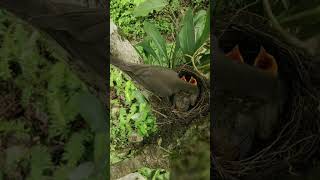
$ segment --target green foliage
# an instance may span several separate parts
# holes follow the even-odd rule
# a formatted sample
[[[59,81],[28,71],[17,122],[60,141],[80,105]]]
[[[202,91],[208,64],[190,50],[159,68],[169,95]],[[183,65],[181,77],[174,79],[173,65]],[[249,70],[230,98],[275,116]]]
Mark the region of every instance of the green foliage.
[[[49,111],[49,115],[52,121],[51,120],[49,131],[50,137],[61,136],[65,137],[68,133],[68,124],[73,121],[78,113],[77,109],[75,109],[73,103],[70,99],[72,95],[80,90],[85,90],[83,84],[77,79],[75,75],[70,72],[63,63],[56,63],[49,72],[49,77],[47,99],[47,107]]]
[[[167,1],[162,0],[160,1],[138,0],[110,0],[110,15],[113,22],[120,28],[122,33],[130,40],[138,41],[142,38],[144,33],[143,30],[143,24],[146,19],[152,19],[152,21],[161,32],[165,34],[172,34],[171,21],[170,16],[157,12],[163,8],[170,7],[170,4],[166,7]],[[157,6],[154,6],[153,3],[157,4]],[[138,8],[142,6],[144,8]],[[145,7],[149,7],[146,10]],[[154,10],[156,11],[149,13]],[[152,3],[152,7],[150,6]]]
[[[170,179],[192,179],[203,180],[210,179],[210,122],[208,119],[199,124],[195,124],[188,128],[182,137],[177,140],[177,146],[171,151],[170,158]]]
[[[12,121],[6,121],[2,119],[0,119],[0,132],[1,138],[3,138],[9,135],[14,135],[14,136],[19,138],[20,137],[24,137],[28,136],[28,133],[30,133],[30,129],[28,128],[26,128],[25,122],[21,121],[22,120]]]
[[[69,178],[71,180],[79,180],[84,179],[82,180],[91,179],[89,178],[92,173],[93,173],[94,169],[94,164],[91,162],[86,162],[81,164],[70,173]]]
[[[62,165],[62,166],[57,167],[55,171],[54,170],[53,178],[56,179],[63,180],[67,180],[69,179],[68,175],[69,177],[69,173],[72,169],[71,167],[66,165]]]
[[[66,143],[63,156],[63,160],[66,161],[68,166],[75,167],[81,159],[83,156],[85,151],[85,147],[84,143],[90,140],[90,137],[88,137],[88,132],[84,131],[80,132],[77,132],[73,134],[72,135],[68,142]]]
[[[152,115],[152,111],[150,106],[146,99],[130,80],[125,76],[118,70],[114,68],[111,68],[110,73],[110,81],[111,93],[115,94],[111,101],[111,117],[110,115],[111,121],[110,122],[111,126],[110,130],[111,150],[111,163],[121,160],[117,158],[117,154],[116,150],[122,147],[125,147],[129,142],[128,138],[134,133],[138,133],[139,136],[144,137],[148,137],[152,133],[156,131],[155,117]]]
[[[9,173],[13,173],[13,171],[12,170],[17,168],[18,164],[22,161],[26,159],[27,153],[27,149],[23,146],[10,146],[12,147],[8,147],[5,151],[6,155],[5,154],[6,158],[5,163],[6,169]]]
[[[30,175],[28,178],[28,179],[33,180],[44,179],[45,175],[45,170],[53,168],[52,167],[51,157],[48,151],[48,148],[40,145],[39,145],[32,147],[30,151],[30,169],[31,167]]]
[[[159,11],[163,9],[168,3],[166,0],[145,0],[145,1],[141,3],[135,8],[133,13],[136,17],[141,16],[145,16],[149,14],[151,12],[155,10],[155,11]]]
[[[7,147],[4,159],[6,166],[0,165],[2,175],[5,179],[9,177],[15,179],[53,179],[69,179],[69,176],[76,177],[84,174],[85,169],[91,171],[84,163],[89,162],[94,165],[94,173],[90,174],[90,179],[102,179],[107,177],[106,160],[100,157],[107,157],[107,126],[102,131],[96,128],[99,124],[92,121],[106,122],[106,114],[104,106],[88,92],[86,85],[70,70],[65,62],[67,58],[67,54],[59,45],[43,34],[3,11],[0,12],[0,81],[7,82],[18,89],[20,93],[15,94],[18,98],[17,102],[23,113],[12,115],[8,114],[6,119],[0,119],[0,138],[5,140],[3,146]],[[92,102],[84,102],[84,97],[90,97]],[[103,164],[96,159],[104,160]]]
[[[149,39],[154,43],[156,48],[158,51],[159,52],[155,52],[150,45],[148,48],[149,43],[148,42],[144,42],[145,44],[145,46],[150,52],[158,61],[163,62],[169,62],[168,55],[166,47],[165,40],[161,35],[159,31],[151,24],[147,22],[145,22],[144,28],[148,36],[148,40]]]
[[[196,69],[196,66],[205,66],[211,62],[207,60],[209,56],[205,56],[210,54],[209,47],[205,47],[209,38],[210,30],[210,17],[209,10],[207,11],[201,10],[194,15],[191,9],[188,9],[180,25],[181,27],[180,31],[176,34],[176,40],[174,44],[166,44],[166,42],[154,25],[148,22],[145,22],[144,28],[147,34],[146,38],[140,43],[136,45],[142,47],[142,50],[138,48],[137,49],[141,56],[146,57],[148,63],[153,64],[158,64],[166,67],[173,68],[180,65],[184,63],[191,63]],[[207,67],[206,72],[210,71]]]
[[[170,173],[162,169],[153,169],[145,167],[142,168],[137,171],[142,175],[148,179],[155,180],[169,180],[170,178]]]
[[[104,105],[100,101],[97,97],[85,91],[84,92],[80,92],[76,94],[76,95],[72,97],[71,101],[74,106],[76,106],[80,114],[90,126],[93,131],[97,133],[100,132],[104,132],[108,131],[108,127],[106,122],[107,116]]]
[[[195,52],[195,34],[194,29],[193,14],[191,9],[190,9],[187,11],[182,23],[183,25],[181,30],[178,35],[181,49],[184,54],[191,55]]]

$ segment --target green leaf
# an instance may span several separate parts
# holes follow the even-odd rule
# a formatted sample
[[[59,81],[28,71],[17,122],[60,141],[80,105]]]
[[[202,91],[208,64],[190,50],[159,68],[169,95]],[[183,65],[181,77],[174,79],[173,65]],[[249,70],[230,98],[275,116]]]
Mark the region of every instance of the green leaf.
[[[151,46],[150,44],[150,40],[149,38],[145,38],[142,42],[138,43],[137,46],[141,46],[145,52],[145,53],[147,57],[147,59],[150,55],[154,57],[159,63],[160,65],[160,60],[158,59],[160,59],[154,50]]]
[[[56,169],[53,174],[53,179],[65,180],[69,180],[68,176],[70,171],[72,170],[72,168],[68,166],[64,165],[56,167]]]
[[[204,42],[209,38],[210,32],[210,10],[209,8],[206,14],[204,11],[201,11],[197,14],[200,14],[199,17],[198,21],[195,22],[196,34],[195,33],[196,41],[196,45],[195,50],[196,50],[201,47]],[[202,20],[204,19],[205,21]],[[198,29],[196,28],[199,27]],[[201,15],[200,13],[201,12]]]
[[[172,62],[172,64],[171,62],[172,66],[171,68],[175,68],[177,64],[178,58],[176,58],[178,53],[180,49],[180,42],[178,37],[177,36],[175,44],[175,48],[174,50],[171,58]]]
[[[140,104],[141,103],[145,103],[146,101],[146,99],[145,98],[139,90],[135,90],[134,93],[135,98],[136,98],[138,103]]]
[[[26,155],[26,148],[22,146],[11,146],[6,149],[6,166],[11,169],[12,168],[14,169],[17,164],[18,166],[18,162],[23,159]]]
[[[94,168],[94,164],[91,162],[85,162],[81,164],[72,171],[69,175],[69,179],[72,180],[76,180],[87,179],[93,172]]]
[[[93,95],[88,92],[84,92],[79,93],[72,97],[73,100],[77,106],[80,114],[86,121],[95,132],[107,132],[109,129],[107,122],[108,120],[107,116],[108,117],[106,109],[103,104],[97,97]]]
[[[159,31],[155,28],[155,26],[148,22],[145,22],[144,25],[144,29],[148,36],[150,36],[150,37],[155,44],[159,51],[160,55],[160,57],[166,57],[164,58],[168,59],[168,56],[166,48],[166,44],[164,39],[161,35]]]
[[[110,159],[109,157],[110,153],[109,148],[109,144],[110,144],[108,135],[105,133],[96,133],[94,141],[94,159],[96,170],[100,174],[98,175],[103,176],[103,179],[109,179],[109,175],[110,176],[108,169],[107,171],[107,165],[110,164]]]
[[[189,8],[187,11],[183,21],[183,26],[181,30],[178,35],[181,49],[184,54],[193,55],[195,51],[195,36],[193,20],[193,14],[191,9]]]
[[[85,150],[85,148],[84,144],[87,138],[84,132],[80,133],[73,133],[70,139],[66,144],[65,147],[65,151],[63,155],[63,160],[66,160],[68,165],[72,167],[76,166],[77,164],[81,159],[84,154]]]
[[[43,174],[45,170],[50,169],[52,166],[51,157],[49,152],[48,151],[47,147],[38,145],[33,147],[32,147],[30,152],[31,156],[30,163],[31,168],[30,175],[27,179],[35,180],[40,179],[44,179],[44,178]]]
[[[141,3],[137,6],[135,8],[133,12],[133,14],[137,17],[142,16],[146,16],[154,10],[157,11],[163,10],[162,9],[169,3],[165,0],[145,0],[145,1]]]

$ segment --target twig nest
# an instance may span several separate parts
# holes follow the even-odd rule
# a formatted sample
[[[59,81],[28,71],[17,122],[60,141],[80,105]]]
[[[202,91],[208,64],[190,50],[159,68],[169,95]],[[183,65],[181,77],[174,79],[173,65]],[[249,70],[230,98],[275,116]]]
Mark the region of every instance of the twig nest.
[[[192,69],[192,67],[184,65],[179,67],[174,71],[178,72],[180,78],[185,77],[188,82],[189,82],[191,78],[195,78],[194,79],[199,90],[194,102],[187,106],[189,107],[177,108],[174,103],[174,95],[168,99],[160,99],[153,96],[151,98],[151,103],[155,113],[158,117],[158,124],[169,124],[178,122],[181,123],[190,123],[191,121],[207,114],[209,109],[209,81],[204,77],[199,74]],[[183,96],[185,94],[180,94]],[[186,96],[190,97],[187,94]]]
[[[287,93],[282,95],[287,99],[281,106],[282,113],[279,118],[280,125],[274,129],[274,136],[264,141],[255,141],[253,146],[250,151],[249,155],[242,159],[230,160],[225,159],[217,154],[212,154],[214,170],[213,174],[221,179],[240,179],[248,177],[251,179],[260,179],[263,177],[269,177],[273,174],[298,170],[297,168],[305,165],[311,158],[315,156],[320,146],[320,133],[319,112],[317,111],[318,101],[318,96],[315,90],[319,88],[314,82],[319,82],[320,76],[314,75],[310,69],[313,63],[311,58],[305,54],[281,41],[281,37],[269,27],[267,20],[252,13],[240,12],[242,13],[228,14],[222,17],[216,17],[217,23],[215,30],[221,46],[227,53],[238,43],[241,51],[248,64],[253,65],[255,57],[261,45],[273,55],[277,61],[279,70],[278,75],[279,79],[286,85]]]

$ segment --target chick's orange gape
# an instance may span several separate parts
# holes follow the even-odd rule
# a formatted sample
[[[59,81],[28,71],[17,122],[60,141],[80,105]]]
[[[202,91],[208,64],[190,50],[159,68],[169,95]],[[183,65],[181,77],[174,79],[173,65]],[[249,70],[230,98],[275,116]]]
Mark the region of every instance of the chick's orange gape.
[[[180,78],[180,79],[185,81],[188,82],[193,85],[197,85],[197,80],[192,76],[189,77],[189,78],[184,75],[181,77]],[[188,79],[190,80],[187,80]]]
[[[244,63],[244,62],[243,58],[239,49],[239,47],[237,44],[231,51],[226,54],[226,56],[235,61],[239,63]]]
[[[254,62],[254,66],[257,67],[262,70],[266,72],[275,77],[278,75],[278,66],[276,61],[274,57],[265,50],[263,46],[261,46],[260,51],[256,58]]]
[[[191,76],[190,81],[189,79],[189,83],[191,83],[191,84],[196,86],[197,84],[197,80]]]
[[[199,89],[198,92],[193,94],[184,94],[183,96],[188,99],[188,105],[190,104],[191,106],[195,106],[199,95]],[[184,74],[180,79],[185,81],[189,83],[194,86],[198,86],[197,81],[193,76],[187,77]],[[175,96],[175,100],[174,101],[176,105],[177,106],[178,106],[177,101],[176,103],[177,96]],[[182,95],[181,93],[180,96]],[[190,80],[187,80],[188,79]]]
[[[254,66],[275,77],[278,75],[278,66],[276,61],[274,57],[265,50],[263,46],[261,46],[260,50],[254,62]],[[230,52],[226,53],[226,56],[235,61],[239,63],[244,63],[244,60],[240,51],[238,43]]]
[[[185,77],[186,76],[183,76],[179,79],[186,81],[187,81]]]

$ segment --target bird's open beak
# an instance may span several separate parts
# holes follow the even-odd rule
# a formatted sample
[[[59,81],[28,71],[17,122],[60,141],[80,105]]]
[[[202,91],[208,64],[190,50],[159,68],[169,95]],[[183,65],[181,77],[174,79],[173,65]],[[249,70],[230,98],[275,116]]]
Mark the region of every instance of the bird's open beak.
[[[179,78],[182,80],[187,81],[185,77],[186,76],[183,76]]]
[[[226,56],[235,61],[240,63],[244,63],[244,62],[243,58],[239,49],[239,47],[237,44],[231,51],[226,54]]]
[[[197,84],[197,80],[191,76],[190,81],[189,79],[189,83],[191,83],[191,84],[196,86]]]
[[[276,61],[274,57],[270,54],[261,46],[260,51],[255,60],[254,65],[256,67],[270,74],[275,77],[278,75],[278,66]]]

